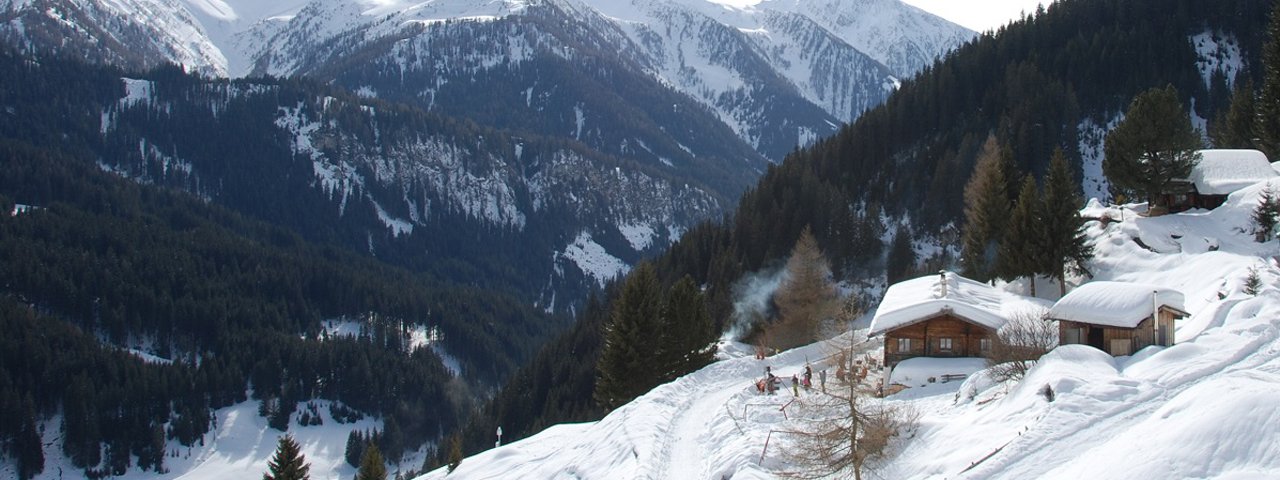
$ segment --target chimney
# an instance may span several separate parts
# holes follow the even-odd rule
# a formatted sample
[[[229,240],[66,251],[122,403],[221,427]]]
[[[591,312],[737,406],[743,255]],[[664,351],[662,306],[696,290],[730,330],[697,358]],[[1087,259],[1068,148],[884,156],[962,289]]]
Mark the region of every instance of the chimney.
[[[941,294],[939,298],[943,298],[947,297],[948,292],[948,288],[946,274],[947,273],[944,269],[939,271],[940,289]]]

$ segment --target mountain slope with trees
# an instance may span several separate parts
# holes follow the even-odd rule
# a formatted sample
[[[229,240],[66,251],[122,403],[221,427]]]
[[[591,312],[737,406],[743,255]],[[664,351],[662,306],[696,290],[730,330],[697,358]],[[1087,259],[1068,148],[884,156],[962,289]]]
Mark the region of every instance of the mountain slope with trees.
[[[1261,78],[1261,53],[1271,1],[1061,0],[1048,9],[975,40],[908,81],[882,106],[872,110],[832,137],[791,154],[781,165],[774,166],[745,194],[731,218],[692,229],[657,262],[659,278],[675,278],[687,274],[704,286],[714,321],[723,328],[732,316],[735,285],[748,273],[757,272],[782,258],[806,226],[810,226],[839,280],[882,278],[883,272],[927,271],[956,262],[949,256],[918,263],[912,237],[958,247],[964,188],[984,141],[992,135],[1011,160],[1002,190],[1012,203],[1027,173],[1043,181],[1056,151],[1060,150],[1074,185],[1081,178],[1082,134],[1089,123],[1104,125],[1123,111],[1133,97],[1149,88],[1171,85],[1200,118],[1212,118],[1227,107],[1231,89],[1211,88],[1219,73],[1202,77],[1191,37],[1208,31],[1237,43],[1247,74]],[[582,378],[575,370],[591,368],[589,362],[564,362],[546,351],[533,361],[536,365],[562,363],[565,377]],[[581,319],[571,336],[596,338],[607,323],[598,316],[592,321]],[[525,424],[550,425],[567,418],[565,412],[545,411]],[[1058,202],[1076,202],[1080,198],[1053,193]],[[505,411],[505,395],[489,411]],[[588,398],[592,390],[582,385],[577,398]],[[468,443],[468,452],[483,448],[483,442]],[[600,349],[576,354],[596,359]],[[887,237],[905,248],[886,248]],[[1055,186],[1060,180],[1060,166],[1054,173]]]

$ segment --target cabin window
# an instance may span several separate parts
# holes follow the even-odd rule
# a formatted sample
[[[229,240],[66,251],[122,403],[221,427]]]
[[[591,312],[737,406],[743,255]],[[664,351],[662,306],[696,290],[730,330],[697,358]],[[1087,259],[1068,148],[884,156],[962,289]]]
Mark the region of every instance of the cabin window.
[[[952,351],[952,338],[939,338],[939,346],[941,350],[946,351]]]
[[[989,353],[991,350],[991,338],[981,338],[979,341],[980,351],[983,353]]]
[[[897,338],[897,351],[901,353],[906,353],[911,351],[911,339],[907,338]]]

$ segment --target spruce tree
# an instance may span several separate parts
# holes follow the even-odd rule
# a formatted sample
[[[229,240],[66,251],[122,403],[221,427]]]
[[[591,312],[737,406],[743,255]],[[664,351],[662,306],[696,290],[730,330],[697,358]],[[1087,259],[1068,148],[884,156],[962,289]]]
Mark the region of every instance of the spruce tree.
[[[995,275],[995,262],[999,243],[1009,215],[1009,197],[1006,164],[1001,147],[993,136],[989,136],[983,146],[964,191],[964,227],[962,243],[961,263],[964,276],[987,282]]]
[[[1057,149],[1051,158],[1049,170],[1045,178],[1042,220],[1044,238],[1041,253],[1044,263],[1040,272],[1050,275],[1058,281],[1061,295],[1065,295],[1066,289],[1065,277],[1067,272],[1086,272],[1085,263],[1093,256],[1093,248],[1088,244],[1084,230],[1084,221],[1079,212],[1083,205],[1079,187],[1070,171],[1065,153],[1061,149]]]
[[[44,461],[43,448],[40,434],[36,426],[34,402],[29,395],[22,403],[21,414],[19,420],[18,431],[14,433],[10,441],[17,461],[18,475],[20,479],[30,479],[44,470]]]
[[[1273,7],[1267,31],[1268,39],[1263,48],[1262,56],[1263,74],[1263,83],[1257,98],[1256,108],[1257,112],[1254,134],[1257,139],[1257,147],[1272,159],[1280,158],[1280,2]]]
[[[367,441],[362,432],[357,429],[353,429],[348,436],[345,449],[344,458],[347,463],[353,467],[359,467]]]
[[[1255,240],[1260,243],[1266,242],[1273,238],[1277,225],[1280,221],[1280,201],[1273,190],[1268,186],[1260,193],[1258,205],[1252,210],[1251,220],[1254,225]]]
[[[268,471],[263,475],[263,480],[308,480],[310,464],[305,462],[305,457],[300,451],[300,447],[290,434],[280,436],[274,456],[268,463]]]
[[[769,328],[769,337],[776,348],[787,349],[810,343],[817,338],[821,324],[835,315],[840,305],[839,294],[830,278],[830,268],[809,227],[805,227],[794,245],[786,267],[786,276],[772,298],[778,309],[778,318]]]
[[[1188,115],[1180,103],[1176,89],[1171,85],[1162,88],[1152,88],[1136,96],[1131,103],[1124,119],[1105,137],[1103,167],[1104,173],[1117,191],[1137,193],[1144,196],[1153,209],[1160,206],[1160,194],[1176,180],[1187,178],[1199,158],[1198,149],[1202,147],[1200,138],[1192,126]]]
[[[1215,147],[1232,149],[1257,148],[1254,139],[1254,130],[1256,110],[1254,86],[1252,80],[1242,73],[1237,75],[1238,80],[1232,95],[1228,109],[1216,119],[1210,130],[1210,134]]]
[[[362,456],[361,463],[356,475],[356,480],[385,480],[387,473],[384,459],[375,443],[371,443],[366,448]]]
[[[710,364],[714,357],[718,336],[708,310],[704,294],[691,277],[685,276],[669,289],[662,315],[663,326],[661,330],[662,344],[660,348],[663,377],[661,381],[669,381]]]
[[[916,273],[916,263],[918,259],[913,246],[912,235],[910,228],[904,224],[899,224],[895,231],[886,260],[886,273],[887,281],[891,284],[899,282]]]
[[[605,344],[598,363],[598,375],[594,396],[598,404],[608,409],[613,409],[637,397],[657,385],[659,377],[654,359],[658,344],[658,324],[662,305],[660,287],[655,268],[651,263],[646,262],[641,264],[625,279],[621,294],[615,302],[605,333]]]
[[[1009,281],[1027,276],[1030,286],[1030,296],[1036,296],[1035,278],[1038,273],[1043,273],[1046,262],[1042,251],[1044,221],[1041,217],[1043,209],[1034,177],[1029,174],[1024,177],[1014,208],[1011,213],[1007,228],[1000,243],[997,265],[1001,277]]]

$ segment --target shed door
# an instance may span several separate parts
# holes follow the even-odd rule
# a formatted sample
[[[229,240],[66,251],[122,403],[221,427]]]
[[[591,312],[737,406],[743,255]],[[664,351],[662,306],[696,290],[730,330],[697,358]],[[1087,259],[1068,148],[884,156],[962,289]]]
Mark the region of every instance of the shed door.
[[[1104,329],[1096,327],[1088,327],[1088,344],[1100,350],[1104,350]]]
[[[1131,354],[1131,347],[1132,343],[1131,339],[1111,339],[1110,354],[1114,356],[1126,356]]]

